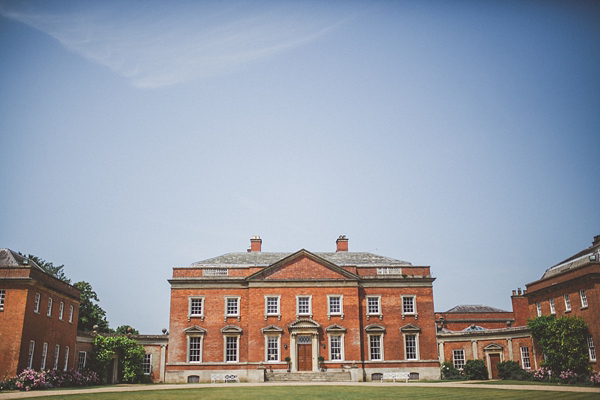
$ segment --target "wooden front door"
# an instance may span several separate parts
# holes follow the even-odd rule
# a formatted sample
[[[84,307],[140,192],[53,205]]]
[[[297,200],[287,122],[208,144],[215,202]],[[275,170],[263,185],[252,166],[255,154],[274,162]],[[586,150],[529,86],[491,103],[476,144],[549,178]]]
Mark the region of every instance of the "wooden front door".
[[[312,371],[312,343],[306,344],[298,344],[298,371]]]
[[[498,379],[498,364],[500,361],[500,354],[491,354],[489,355],[492,378],[493,379]]]

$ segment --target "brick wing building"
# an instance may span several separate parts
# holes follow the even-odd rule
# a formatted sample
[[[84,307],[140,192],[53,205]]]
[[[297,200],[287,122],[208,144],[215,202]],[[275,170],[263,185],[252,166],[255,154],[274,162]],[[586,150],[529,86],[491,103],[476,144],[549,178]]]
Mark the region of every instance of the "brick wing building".
[[[261,251],[262,240],[258,237],[252,238],[248,252],[232,253],[195,263],[189,267],[174,268],[171,283],[171,304],[168,355],[165,378],[167,382],[187,382],[209,380],[211,374],[234,372],[247,381],[263,381],[265,370],[284,371],[290,368],[292,373],[325,370],[329,373],[345,372],[355,380],[370,380],[373,374],[388,372],[410,372],[415,379],[438,379],[439,373],[433,305],[433,292],[430,268],[369,253],[348,251],[348,240],[342,236],[337,240],[337,252],[313,253],[303,249],[294,253],[273,253]]]
[[[0,381],[15,376],[27,367],[39,370],[59,369],[64,370],[72,368],[76,365],[75,348],[80,297],[80,293],[78,289],[47,274],[34,262],[9,249],[0,249]]]
[[[600,371],[600,367],[597,363],[597,352],[596,347],[600,340],[600,235],[594,237],[592,245],[546,270],[541,279],[527,284],[527,291],[525,295],[528,300],[529,308],[529,317],[533,318],[537,316],[548,315],[564,316],[568,315],[581,316],[587,324],[589,329],[588,344],[588,352],[591,365],[596,371]]]
[[[507,311],[483,305],[463,305],[457,306],[445,312],[436,312],[436,321],[438,328],[438,340],[440,363],[450,360],[457,369],[462,369],[468,360],[482,359],[488,370],[488,377],[493,380],[498,378],[498,363],[505,361],[517,361],[524,369],[529,370],[537,368],[531,333],[526,325],[527,321],[528,307],[527,301],[519,289],[518,293],[513,291],[512,301],[513,311]]]

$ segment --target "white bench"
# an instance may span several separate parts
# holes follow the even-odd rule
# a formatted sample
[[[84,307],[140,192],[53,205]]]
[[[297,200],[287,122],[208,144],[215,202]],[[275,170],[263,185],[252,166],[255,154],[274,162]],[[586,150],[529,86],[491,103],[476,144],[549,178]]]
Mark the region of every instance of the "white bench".
[[[383,382],[383,380],[388,379],[394,380],[392,381],[395,382],[398,380],[405,380],[406,383],[408,383],[410,375],[410,373],[406,372],[397,372],[393,373],[383,373],[382,378],[380,382]]]
[[[238,374],[211,374],[211,383],[215,383],[218,381],[223,381],[225,384],[229,381],[237,382],[240,383],[239,379]]]

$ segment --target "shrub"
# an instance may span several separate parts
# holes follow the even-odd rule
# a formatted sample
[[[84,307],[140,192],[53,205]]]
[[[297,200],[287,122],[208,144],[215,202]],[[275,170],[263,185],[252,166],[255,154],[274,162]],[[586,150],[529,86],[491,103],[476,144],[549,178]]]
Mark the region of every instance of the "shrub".
[[[488,380],[488,371],[483,360],[468,360],[465,365],[463,370],[466,380]]]
[[[518,380],[522,381],[529,380],[533,378],[532,374],[522,369],[518,362],[514,361],[506,361],[498,363],[498,374],[501,379]]]
[[[550,381],[552,377],[552,370],[548,367],[541,367],[533,373],[533,379],[537,381]]]
[[[565,371],[563,371],[559,374],[559,378],[562,383],[569,384],[573,384],[586,381],[585,380],[585,375],[583,374],[579,374],[569,369]]]
[[[441,371],[442,379],[449,380],[456,380],[463,379],[462,372],[456,368],[454,366],[452,362],[447,361],[442,364]]]
[[[17,390],[16,383],[17,378],[16,377],[12,377],[14,378],[7,379],[2,382],[0,382],[0,391],[5,390]]]
[[[597,385],[600,386],[600,372],[592,372],[589,379],[590,383],[595,386]]]
[[[550,367],[554,371],[566,371],[570,370],[579,376],[587,374],[589,363],[587,344],[588,328],[583,318],[572,316],[565,316],[557,318],[553,315],[548,316],[543,316],[528,320],[528,326],[531,330],[534,337],[542,348],[543,352],[546,356],[546,360],[543,365]]]
[[[36,371],[32,369],[26,369],[17,376],[0,383],[0,390],[23,390],[27,391],[31,390],[48,389],[55,387],[82,386],[88,386],[100,383],[98,375],[91,371],[86,371],[82,374],[74,370],[62,371],[57,370],[45,371]]]

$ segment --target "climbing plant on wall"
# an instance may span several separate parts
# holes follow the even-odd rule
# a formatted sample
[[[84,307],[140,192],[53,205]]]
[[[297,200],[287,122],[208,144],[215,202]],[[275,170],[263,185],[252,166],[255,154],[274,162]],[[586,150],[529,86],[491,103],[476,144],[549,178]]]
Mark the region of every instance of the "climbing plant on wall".
[[[107,369],[109,364],[113,358],[113,354],[118,356],[118,373],[122,378],[122,382],[132,383],[136,383],[141,381],[144,375],[141,366],[145,351],[143,347],[137,343],[137,341],[126,336],[107,336],[97,335],[93,342],[93,351],[91,357],[91,369],[100,375],[106,381]]]

